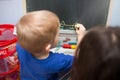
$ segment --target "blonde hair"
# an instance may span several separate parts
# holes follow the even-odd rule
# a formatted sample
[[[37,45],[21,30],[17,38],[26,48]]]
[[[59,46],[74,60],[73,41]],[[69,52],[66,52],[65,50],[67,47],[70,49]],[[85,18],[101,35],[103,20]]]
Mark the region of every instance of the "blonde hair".
[[[49,44],[53,44],[57,33],[58,31],[59,23],[59,19],[56,14],[55,14],[52,12],[46,10],[42,10],[40,11],[36,11],[30,12],[23,16],[19,21],[16,26],[17,30],[17,35],[19,44],[24,48],[31,52],[37,52],[43,50],[46,45]]]

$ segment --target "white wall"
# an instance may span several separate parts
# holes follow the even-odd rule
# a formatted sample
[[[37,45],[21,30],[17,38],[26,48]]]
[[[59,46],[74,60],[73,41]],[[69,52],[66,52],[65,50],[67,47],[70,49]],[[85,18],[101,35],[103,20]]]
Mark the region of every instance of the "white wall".
[[[111,16],[110,20],[109,25],[114,26],[120,26],[120,0],[113,0],[113,4],[112,9]]]
[[[16,24],[19,19],[23,14],[23,9],[22,0],[0,0],[0,24]]]

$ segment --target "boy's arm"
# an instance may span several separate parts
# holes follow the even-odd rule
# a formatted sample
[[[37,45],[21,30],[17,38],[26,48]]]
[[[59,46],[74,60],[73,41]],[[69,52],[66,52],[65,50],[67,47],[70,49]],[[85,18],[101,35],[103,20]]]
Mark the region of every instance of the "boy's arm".
[[[61,61],[62,65],[61,63],[61,68],[60,72],[69,71],[71,69],[73,62],[74,56],[66,55],[63,54],[62,59],[62,63]]]
[[[59,80],[66,80],[70,77],[70,73],[73,62],[74,56],[66,55],[63,54],[62,59],[63,57],[61,64],[62,62],[61,68],[59,72],[59,76],[58,74],[59,77]]]
[[[78,36],[78,40],[77,45],[80,43],[86,32],[86,28],[81,24],[76,24],[75,26],[76,32]]]

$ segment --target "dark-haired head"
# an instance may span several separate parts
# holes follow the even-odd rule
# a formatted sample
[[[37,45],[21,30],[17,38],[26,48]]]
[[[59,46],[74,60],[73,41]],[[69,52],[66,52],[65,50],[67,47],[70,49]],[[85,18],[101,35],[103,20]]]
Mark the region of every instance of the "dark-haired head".
[[[120,28],[118,27],[107,27],[109,28],[103,27],[95,27],[88,31],[88,32],[84,37],[81,42],[78,46],[77,50],[76,51],[75,58],[72,70],[72,80],[120,80]]]

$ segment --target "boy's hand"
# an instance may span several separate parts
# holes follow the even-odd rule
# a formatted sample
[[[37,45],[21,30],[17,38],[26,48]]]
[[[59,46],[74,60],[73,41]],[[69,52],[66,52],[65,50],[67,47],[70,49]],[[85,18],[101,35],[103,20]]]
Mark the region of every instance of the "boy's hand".
[[[75,27],[76,32],[78,36],[79,36],[83,35],[86,31],[86,28],[81,24],[76,24]]]
[[[78,36],[78,42],[79,44],[85,34],[86,32],[86,28],[81,24],[76,24],[75,27],[76,32]]]

